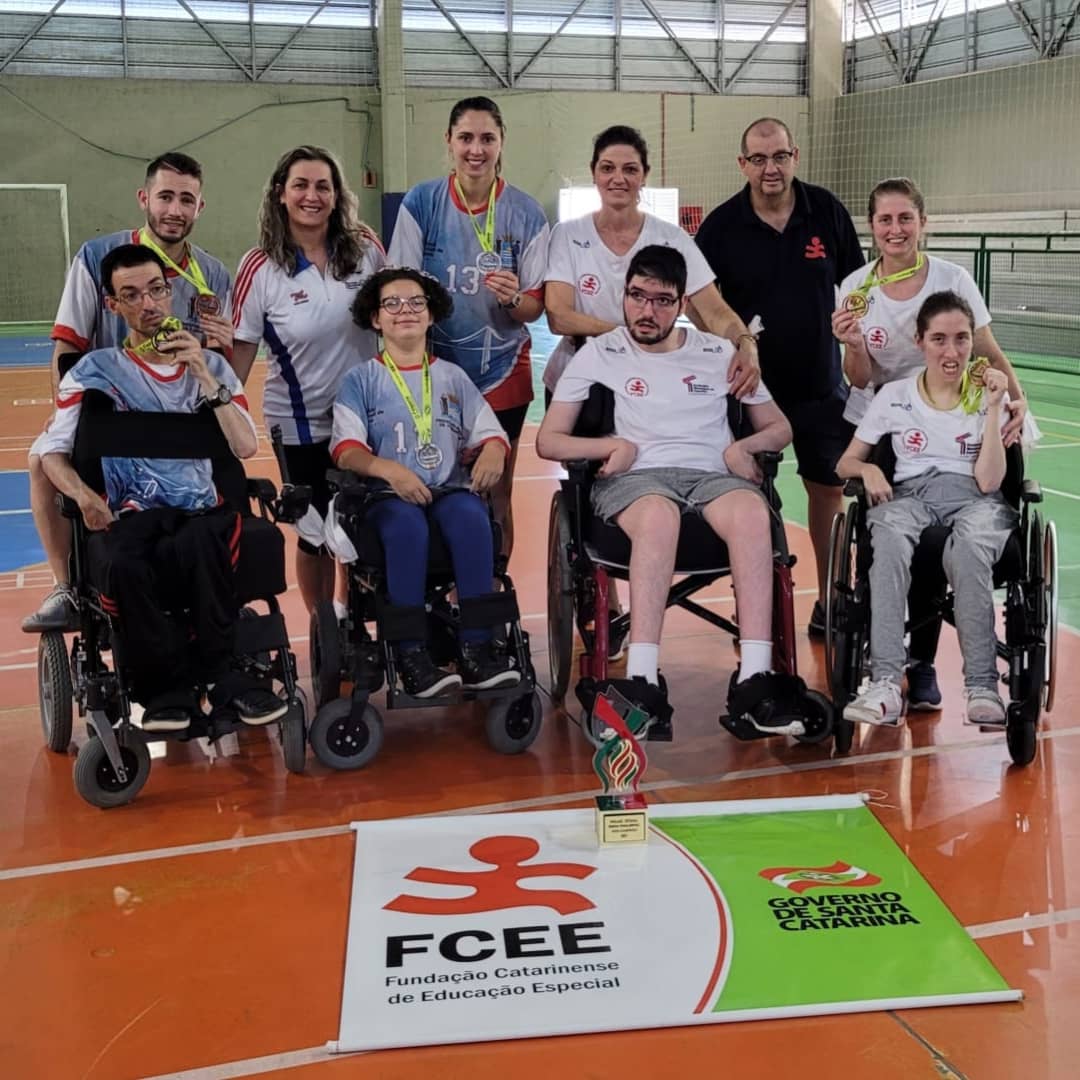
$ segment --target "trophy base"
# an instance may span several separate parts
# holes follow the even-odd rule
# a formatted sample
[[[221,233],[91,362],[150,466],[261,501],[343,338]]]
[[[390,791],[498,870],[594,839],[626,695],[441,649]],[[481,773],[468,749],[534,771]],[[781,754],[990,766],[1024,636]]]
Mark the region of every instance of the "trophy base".
[[[600,846],[610,846],[626,844],[642,844],[647,842],[648,830],[647,804],[644,796],[638,792],[599,795],[595,799],[596,806],[595,815],[598,842]]]

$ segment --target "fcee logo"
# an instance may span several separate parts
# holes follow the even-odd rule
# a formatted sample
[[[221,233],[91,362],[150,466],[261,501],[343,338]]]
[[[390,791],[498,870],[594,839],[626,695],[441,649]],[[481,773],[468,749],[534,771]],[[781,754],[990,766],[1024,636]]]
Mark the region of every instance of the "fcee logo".
[[[904,432],[901,438],[901,442],[904,452],[910,455],[917,456],[926,450],[928,443],[928,438],[925,432],[919,429],[912,428]]]
[[[832,888],[838,886],[856,886],[860,887],[878,885],[882,879],[878,876],[870,872],[842,861],[837,861],[830,865],[822,867],[777,867],[760,870],[759,875],[777,886],[800,894],[812,888]]]
[[[822,259],[827,258],[827,252],[821,240],[818,236],[812,236],[805,249],[805,259]]]
[[[596,275],[590,274],[583,274],[578,281],[578,288],[581,293],[586,296],[594,296],[600,293],[602,285],[601,281]]]
[[[715,393],[715,388],[709,384],[696,382],[696,376],[691,374],[685,377],[680,381],[687,387],[688,393],[693,394],[710,394]]]
[[[634,377],[626,381],[625,390],[629,396],[638,397],[644,397],[648,395],[649,391],[648,384],[642,379],[638,377]]]
[[[884,327],[876,326],[870,329],[866,335],[867,344],[872,348],[876,350],[884,349],[887,345],[890,337]]]
[[[289,293],[294,305],[294,306],[307,303],[309,302],[309,298],[306,292],[302,289],[295,292]]]
[[[420,866],[405,875],[406,879],[417,882],[472,888],[472,894],[466,897],[438,898],[402,894],[385,905],[385,910],[424,915],[456,915],[481,913],[517,907],[545,906],[564,916],[595,908],[594,902],[576,891],[550,889],[525,889],[519,884],[522,880],[539,877],[566,877],[582,880],[595,872],[596,866],[569,862],[535,863],[527,866],[521,865],[538,854],[540,845],[530,837],[499,835],[485,838],[474,843],[468,851],[478,862],[488,864],[492,869],[462,871]]]

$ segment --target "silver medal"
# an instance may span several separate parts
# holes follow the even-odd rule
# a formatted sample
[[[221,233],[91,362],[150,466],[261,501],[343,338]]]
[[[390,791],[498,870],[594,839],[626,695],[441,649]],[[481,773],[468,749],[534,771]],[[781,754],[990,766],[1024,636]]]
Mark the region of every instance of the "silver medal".
[[[443,454],[441,450],[437,445],[431,443],[427,443],[418,446],[416,452],[416,457],[419,465],[428,471],[437,469],[441,464],[443,460]]]
[[[502,265],[499,254],[495,252],[482,251],[477,258],[477,265],[480,270],[486,273],[494,272],[500,269]]]

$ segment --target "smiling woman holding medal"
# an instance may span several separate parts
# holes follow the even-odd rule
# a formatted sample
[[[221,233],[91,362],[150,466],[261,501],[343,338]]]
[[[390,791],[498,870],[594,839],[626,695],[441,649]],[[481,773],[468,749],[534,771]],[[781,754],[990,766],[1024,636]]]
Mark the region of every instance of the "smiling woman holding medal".
[[[510,498],[517,443],[533,393],[530,359],[531,340],[526,324],[541,315],[549,226],[537,200],[499,178],[505,128],[497,104],[483,96],[459,101],[451,110],[446,138],[453,166],[450,176],[421,183],[404,195],[387,257],[390,264],[416,267],[436,277],[453,297],[454,312],[434,329],[433,343],[440,356],[462,367],[483,394],[510,438],[512,448],[508,467],[492,498],[502,527],[504,550],[508,555],[514,542]]]
[[[839,287],[840,305],[832,317],[834,334],[845,347],[844,370],[853,387],[844,418],[856,424],[868,408],[874,389],[920,370],[924,359],[915,339],[916,316],[924,300],[933,293],[951,289],[969,303],[975,318],[974,355],[983,356],[1008,379],[1010,421],[1006,429],[1006,446],[1017,440],[1028,408],[1012,367],[997,343],[990,328],[991,316],[971,275],[961,266],[923,253],[919,248],[927,223],[923,196],[913,181],[904,177],[882,180],[870,193],[868,217],[879,258],[847,276]]]
[[[367,280],[351,308],[357,324],[381,334],[383,348],[372,361],[356,367],[344,378],[334,406],[332,452],[335,464],[376,481],[381,488],[365,515],[378,534],[385,552],[388,594],[393,605],[423,612],[430,529],[438,528],[451,555],[458,598],[464,613],[471,600],[491,593],[494,559],[491,525],[485,496],[497,486],[505,470],[510,444],[492,409],[461,367],[428,353],[428,336],[434,324],[450,316],[454,303],[435,278],[411,268],[384,268]],[[435,665],[423,640],[398,643],[403,686],[410,695],[427,698],[462,685],[479,690],[517,683],[521,677],[506,655],[493,648],[491,629],[461,629],[460,661],[456,675]]]
[[[233,365],[243,382],[248,378],[260,341],[265,340],[270,357],[263,399],[266,427],[280,426],[291,483],[311,486],[313,509],[324,516],[330,499],[325,474],[330,467],[329,442],[334,396],[347,370],[375,354],[375,335],[353,324],[348,310],[358,288],[386,259],[376,236],[358,220],[356,196],[347,188],[339,162],[327,149],[303,145],[281,156],[265,190],[260,215],[260,246],[244,255],[237,273],[234,302],[236,328]],[[334,596],[335,562],[325,550],[302,538],[298,541],[297,574],[299,589],[309,612],[319,600]],[[344,615],[343,597],[334,603]]]

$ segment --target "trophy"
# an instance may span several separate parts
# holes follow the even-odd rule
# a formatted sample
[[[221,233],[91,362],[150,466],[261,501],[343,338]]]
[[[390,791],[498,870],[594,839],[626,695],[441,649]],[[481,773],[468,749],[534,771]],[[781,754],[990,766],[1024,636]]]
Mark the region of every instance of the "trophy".
[[[593,711],[602,741],[593,758],[593,766],[603,786],[603,794],[596,796],[595,816],[599,846],[646,842],[648,829],[647,803],[638,788],[647,764],[646,756],[637,738],[644,737],[650,717],[642,708],[630,702],[613,688],[609,687],[594,700]]]

